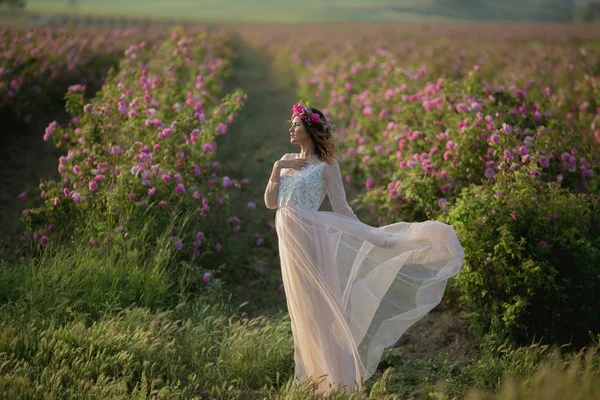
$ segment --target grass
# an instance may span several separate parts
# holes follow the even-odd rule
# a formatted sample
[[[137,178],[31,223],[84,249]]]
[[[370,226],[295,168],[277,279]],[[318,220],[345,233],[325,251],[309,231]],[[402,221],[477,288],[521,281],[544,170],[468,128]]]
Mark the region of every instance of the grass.
[[[168,262],[147,260],[129,265],[115,262],[128,252],[132,261],[136,255],[131,248],[113,248],[110,253],[101,255],[82,243],[69,250],[48,248],[40,257],[0,267],[0,392],[4,398],[124,398],[131,399],[152,397],[165,399],[186,398],[254,399],[270,398],[311,399],[309,382],[292,393],[290,385],[293,369],[293,344],[289,317],[286,313],[250,318],[226,296],[217,283],[209,285],[186,296],[179,292],[167,270]],[[516,399],[518,394],[528,399],[591,398],[600,392],[600,355],[595,347],[561,356],[558,349],[534,345],[516,349],[500,348],[483,353],[476,361],[455,363],[445,351],[426,357],[410,354],[410,347],[386,351],[376,375],[368,382],[362,398],[409,398],[419,399],[482,398],[475,394],[501,389],[496,399]]]

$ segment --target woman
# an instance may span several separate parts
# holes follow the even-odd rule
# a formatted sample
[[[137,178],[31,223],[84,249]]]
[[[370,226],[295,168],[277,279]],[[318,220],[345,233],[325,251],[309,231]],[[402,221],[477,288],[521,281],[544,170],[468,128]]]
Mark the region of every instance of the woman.
[[[292,386],[311,376],[317,384],[317,392],[324,394],[341,387],[348,393],[360,388],[375,371],[384,349],[394,344],[407,329],[440,303],[448,279],[460,271],[465,255],[452,226],[435,221],[409,223],[401,222],[375,228],[360,222],[347,202],[338,163],[335,159],[336,147],[332,139],[331,126],[320,111],[299,103],[293,106],[292,125],[289,130],[291,143],[300,145],[300,153],[287,154],[275,162],[264,196],[266,207],[277,210],[275,221],[283,280],[294,340],[295,371]],[[318,211],[326,193],[334,211]]]

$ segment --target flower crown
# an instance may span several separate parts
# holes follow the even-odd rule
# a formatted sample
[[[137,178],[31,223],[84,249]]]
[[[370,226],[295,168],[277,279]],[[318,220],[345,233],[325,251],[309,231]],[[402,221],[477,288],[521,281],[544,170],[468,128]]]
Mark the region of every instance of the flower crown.
[[[310,106],[310,102],[301,100],[292,107],[292,120],[297,116],[307,123],[308,126],[318,125],[322,126],[326,133],[331,133],[331,129],[335,126],[330,123],[325,124],[321,117],[318,113],[312,111]]]

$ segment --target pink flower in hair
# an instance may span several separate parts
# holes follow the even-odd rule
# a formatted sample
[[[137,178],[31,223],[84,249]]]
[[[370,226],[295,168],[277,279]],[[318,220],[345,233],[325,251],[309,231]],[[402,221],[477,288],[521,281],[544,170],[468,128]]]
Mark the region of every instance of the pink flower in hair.
[[[301,114],[302,113],[305,111],[303,106],[300,104],[295,104],[292,108],[293,113]]]
[[[318,123],[320,122],[320,118],[319,114],[315,113],[312,113],[310,116],[311,121],[314,123]]]

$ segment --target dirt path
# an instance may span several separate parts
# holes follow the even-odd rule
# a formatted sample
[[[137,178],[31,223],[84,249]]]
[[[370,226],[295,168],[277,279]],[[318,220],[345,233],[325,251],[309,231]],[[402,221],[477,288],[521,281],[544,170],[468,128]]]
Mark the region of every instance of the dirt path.
[[[289,143],[288,123],[291,107],[297,99],[295,87],[282,84],[277,75],[272,71],[271,62],[266,55],[254,48],[238,37],[235,46],[239,56],[235,61],[234,67],[235,76],[230,86],[242,88],[248,96],[246,103],[227,134],[217,137],[218,148],[217,154],[226,175],[238,179],[247,178],[251,181],[240,190],[232,192],[231,199],[237,216],[242,220],[243,229],[251,232],[268,232],[267,222],[274,223],[275,211],[265,208],[263,197],[265,188],[272,170],[273,163],[286,153],[299,151],[298,147]],[[281,277],[275,235],[270,235],[264,246],[251,254],[248,258],[262,260],[265,273],[256,285],[251,287],[243,281],[233,294],[232,302],[250,301],[243,310],[249,315],[274,315],[286,311],[285,297],[278,289]],[[256,206],[255,210],[247,209],[248,202],[254,202]]]

